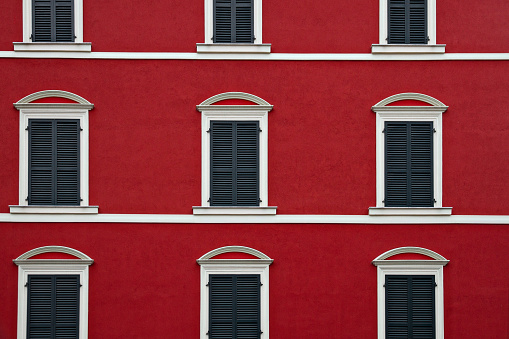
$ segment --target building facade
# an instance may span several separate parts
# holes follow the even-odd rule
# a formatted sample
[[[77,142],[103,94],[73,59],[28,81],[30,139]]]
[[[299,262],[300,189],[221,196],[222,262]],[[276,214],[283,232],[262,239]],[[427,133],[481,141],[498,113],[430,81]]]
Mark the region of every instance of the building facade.
[[[95,0],[8,0],[0,6],[0,46],[2,139],[0,146],[0,273],[4,283],[0,293],[0,338],[229,338],[233,339],[304,338],[509,338],[509,182],[509,118],[505,107],[509,99],[509,4],[498,1],[374,0],[310,2],[246,0],[150,1],[150,6]]]

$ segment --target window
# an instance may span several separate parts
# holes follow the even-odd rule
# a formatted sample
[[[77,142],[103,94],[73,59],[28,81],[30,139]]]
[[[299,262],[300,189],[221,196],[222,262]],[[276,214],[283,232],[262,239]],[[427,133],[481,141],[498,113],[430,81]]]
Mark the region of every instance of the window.
[[[436,0],[379,0],[379,44],[372,45],[372,53],[445,53],[445,45],[437,45],[436,40]]]
[[[386,98],[371,108],[377,115],[377,130],[376,147],[377,161],[376,165],[377,173],[377,206],[369,209],[369,215],[451,215],[452,208],[442,208],[442,113],[448,108],[443,103],[426,95],[415,93],[403,93]],[[423,102],[431,106],[390,106],[388,105],[402,100],[413,100]]]
[[[270,53],[271,44],[262,44],[262,0],[205,0],[205,43],[197,43],[197,52],[213,52],[223,53],[227,52],[240,53]]]
[[[235,339],[245,338],[262,339],[269,337],[269,301],[269,265],[274,261],[264,254],[254,249],[241,246],[226,246],[214,250],[206,254],[196,261],[201,267],[201,298],[200,339],[228,338]],[[224,253],[246,253],[254,256],[254,259],[212,259],[216,256]]]
[[[389,251],[376,258],[372,263],[377,266],[378,302],[378,339],[405,338],[417,338],[444,339],[443,268],[449,261],[442,256],[428,249],[416,247],[401,247]],[[387,259],[395,255],[404,255],[409,253],[422,255],[431,258],[422,260],[395,260]]]
[[[20,177],[19,206],[11,206],[11,213],[97,213],[97,206],[88,206],[88,111],[93,108],[93,104],[74,94],[68,92],[52,90],[34,93],[18,101],[14,106],[20,110]],[[56,100],[63,98],[72,100],[77,103],[42,103],[32,102],[44,98],[52,98]]]
[[[230,92],[217,95],[206,100],[196,107],[202,114],[202,206],[193,207],[193,214],[275,214],[276,207],[268,207],[268,168],[267,164],[268,142],[268,113],[273,107],[264,100],[251,94],[237,92]],[[228,105],[214,104],[229,99],[243,100],[256,104],[236,105]]]
[[[91,43],[83,43],[83,0],[23,0],[23,42],[14,42],[14,51],[80,51],[91,52]]]
[[[88,267],[94,262],[91,258],[80,252],[71,248],[60,246],[46,246],[29,251],[14,260],[19,272],[18,283],[18,339],[33,338],[37,337],[52,338],[61,337],[86,339],[88,324]],[[77,257],[77,259],[29,259],[33,256],[44,253],[65,253]]]

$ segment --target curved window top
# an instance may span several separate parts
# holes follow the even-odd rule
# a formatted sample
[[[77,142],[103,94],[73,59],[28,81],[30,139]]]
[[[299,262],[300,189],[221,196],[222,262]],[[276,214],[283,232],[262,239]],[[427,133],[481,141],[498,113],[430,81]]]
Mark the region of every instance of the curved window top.
[[[448,107],[440,101],[430,96],[424,94],[418,93],[399,93],[386,98],[382,100],[373,106],[372,109],[375,112],[391,110],[397,110],[395,111],[403,110],[407,111],[412,108],[429,111],[427,110],[442,112],[446,111]],[[413,100],[423,102],[428,104],[432,106],[388,106],[389,104],[405,100]]]
[[[69,247],[61,246],[42,246],[44,247],[39,247],[26,252],[12,261],[17,265],[27,263],[37,263],[41,264],[52,263],[72,263],[77,262],[89,265],[93,263],[93,259],[87,255],[75,249]],[[61,253],[68,254],[74,256],[79,259],[29,259],[35,256],[44,253]]]
[[[274,261],[265,254],[255,249],[249,247],[241,246],[225,246],[213,250],[205,254],[197,260],[197,263],[201,265],[204,264],[212,264],[210,263],[224,264],[227,262],[232,262],[246,264],[270,264]],[[259,259],[211,259],[214,257],[221,254],[228,253],[244,253],[252,255]]]
[[[383,265],[399,265],[418,264],[423,265],[427,264],[432,265],[440,265],[445,266],[449,262],[446,258],[439,254],[431,250],[425,248],[417,247],[401,247],[392,249],[380,255],[371,262],[376,266]],[[433,260],[386,260],[389,258],[396,255],[406,253],[420,254],[428,257]]]
[[[26,96],[18,101],[13,105],[18,109],[32,107],[39,107],[51,105],[53,107],[62,107],[67,106],[74,107],[78,106],[89,110],[95,106],[87,100],[80,96],[76,94],[70,92],[59,90],[45,90],[43,91],[36,92]],[[70,100],[76,103],[34,103],[34,101],[45,98],[62,98]]]
[[[208,109],[238,109],[240,106],[244,109],[254,109],[259,110],[270,111],[273,106],[263,99],[259,97],[252,94],[241,92],[225,92],[213,96],[207,99],[197,106],[197,110],[201,112]],[[248,101],[253,103],[257,105],[212,105],[218,102],[231,99],[235,99]]]

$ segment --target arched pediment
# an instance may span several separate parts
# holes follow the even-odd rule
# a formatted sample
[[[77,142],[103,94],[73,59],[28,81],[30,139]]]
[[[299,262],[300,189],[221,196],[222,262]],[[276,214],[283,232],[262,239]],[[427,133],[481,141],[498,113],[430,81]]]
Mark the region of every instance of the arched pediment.
[[[439,254],[431,250],[425,248],[417,247],[401,247],[392,249],[380,255],[373,260],[373,264],[377,266],[382,264],[387,265],[420,264],[433,264],[446,266],[445,265],[449,262],[446,258]],[[386,260],[394,255],[411,253],[423,255],[428,257],[432,260]]]
[[[266,113],[272,110],[273,106],[263,99],[254,95],[248,93],[240,92],[227,92],[218,94],[207,99],[200,104],[196,106],[198,111],[202,112],[223,111],[233,113],[239,113],[239,111],[248,111],[262,112]],[[219,104],[215,105],[213,104],[227,100],[242,100],[247,101],[255,105],[250,104],[244,105],[240,104],[234,105],[223,105]]]
[[[213,250],[205,254],[196,261],[200,264],[218,262],[216,263],[225,263],[226,261],[248,263],[272,263],[274,259],[272,259],[265,254],[255,249],[249,247],[241,246],[225,246]],[[216,256],[225,253],[245,253],[253,256],[259,259],[212,259]]]
[[[261,98],[252,94],[241,92],[224,92],[226,93],[221,93],[213,96],[209,98],[202,102],[199,106],[211,105],[217,102],[225,100],[236,99],[249,101],[254,103],[258,105],[266,105],[271,106],[268,102]]]
[[[59,262],[64,263],[73,262],[77,261],[81,263],[86,263],[91,264],[94,260],[87,255],[75,249],[69,247],[61,246],[43,246],[31,250],[24,253],[17,258],[13,260],[15,264],[26,263],[55,263]],[[78,259],[29,259],[35,256],[44,253],[63,253],[68,254],[77,258]]]
[[[373,106],[372,109],[374,112],[395,111],[421,111],[444,112],[449,108],[445,104],[438,100],[430,96],[424,94],[418,93],[399,93],[386,98],[382,100]],[[387,106],[398,101],[417,101],[425,103],[431,106]]]
[[[18,101],[14,105],[17,109],[23,108],[39,106],[44,106],[53,105],[58,107],[66,105],[78,106],[88,109],[93,109],[93,104],[79,95],[70,92],[59,90],[45,90],[43,91],[36,92],[26,96]],[[70,100],[76,102],[71,104],[57,103],[34,103],[34,101],[39,100],[46,98],[61,98]]]

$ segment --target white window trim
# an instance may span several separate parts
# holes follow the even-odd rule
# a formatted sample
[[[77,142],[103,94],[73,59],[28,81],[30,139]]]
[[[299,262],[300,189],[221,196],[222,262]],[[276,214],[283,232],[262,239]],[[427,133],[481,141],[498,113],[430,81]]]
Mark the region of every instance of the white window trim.
[[[264,100],[251,94],[240,92],[228,92],[216,95],[206,100],[196,107],[202,114],[202,198],[201,200],[202,206],[193,207],[193,214],[266,214],[268,215],[275,214],[276,207],[268,207],[268,112],[274,107]],[[210,123],[212,120],[235,121],[258,121],[261,130],[259,141],[259,183],[260,199],[262,200],[259,207],[211,207],[208,201],[210,196],[210,133],[206,132],[210,129]],[[214,103],[229,99],[237,99],[251,101],[256,105],[214,105]]]
[[[74,0],[74,34],[76,37],[74,42],[60,43],[55,42],[43,43],[32,42],[30,38],[32,31],[32,14],[33,16],[32,0],[23,0],[23,43],[14,42],[14,51],[84,51],[91,52],[91,43],[83,43],[83,0]]]
[[[88,335],[88,307],[89,273],[89,266],[94,262],[91,258],[76,250],[67,247],[59,246],[48,246],[35,249],[25,253],[13,261],[18,267],[18,310],[17,333],[17,339],[25,339],[27,336],[27,314],[28,288],[25,286],[28,281],[28,275],[79,275],[81,287],[80,289],[79,330],[79,337],[83,339],[87,339]],[[71,254],[81,259],[30,259],[30,257],[38,254],[56,252]]]
[[[214,29],[213,24],[214,20],[213,15],[214,12],[213,7],[213,0],[205,0],[205,42],[201,44],[197,43],[197,52],[208,53],[270,53],[271,44],[262,44],[262,0],[253,0],[253,33],[256,39],[255,39],[253,44],[243,44],[231,43],[233,44],[214,43],[213,40]]]
[[[19,206],[10,206],[12,213],[97,213],[98,209],[97,206],[89,206],[89,119],[88,121],[89,110],[93,109],[93,104],[78,95],[68,92],[57,90],[49,90],[34,93],[22,99],[13,105],[20,111],[19,138],[19,157],[20,161],[19,170]],[[29,205],[26,199],[28,195],[28,132],[26,128],[30,119],[79,119],[82,130],[80,137],[80,193],[82,201],[79,206],[39,206]],[[76,101],[78,103],[33,103],[32,101],[50,97],[57,97],[69,99]]]
[[[260,335],[260,339],[269,339],[269,265],[274,261],[264,254],[252,248],[241,246],[226,246],[209,252],[196,261],[201,266],[200,273],[200,339],[208,339],[207,333],[209,329],[209,293],[207,285],[211,274],[256,274],[260,275],[260,281],[262,285],[260,288],[260,328],[263,333]],[[232,252],[248,253],[259,258],[257,259],[210,259],[219,254]]]
[[[443,275],[443,268],[449,261],[437,253],[427,249],[416,247],[404,247],[391,250],[381,255],[372,262],[377,268],[377,303],[378,339],[385,339],[385,317],[386,313],[385,306],[385,275],[433,275],[437,284],[435,292],[435,317],[436,339],[444,339],[444,298]],[[417,253],[429,256],[434,260],[384,260],[389,257],[400,253]]]
[[[369,210],[369,215],[442,215],[447,216],[452,214],[452,207],[442,208],[442,113],[446,111],[448,107],[436,99],[426,95],[418,93],[400,93],[387,98],[376,104],[372,109],[376,114],[376,208],[371,207]],[[435,130],[433,141],[433,180],[434,198],[436,202],[433,207],[385,207],[383,201],[385,197],[385,147],[383,130],[386,121],[431,121]],[[390,104],[402,100],[415,100],[424,102],[432,106],[386,106]]]
[[[372,53],[445,53],[445,45],[436,45],[436,0],[427,0],[427,33],[430,40],[429,40],[427,44],[412,44],[408,45],[402,44],[388,44],[388,0],[379,0],[379,44],[372,45]]]

